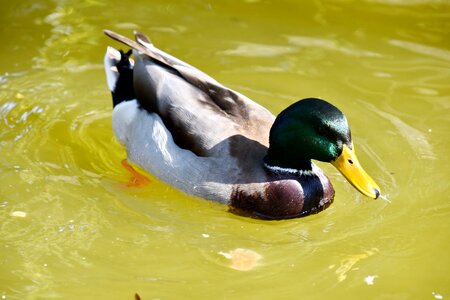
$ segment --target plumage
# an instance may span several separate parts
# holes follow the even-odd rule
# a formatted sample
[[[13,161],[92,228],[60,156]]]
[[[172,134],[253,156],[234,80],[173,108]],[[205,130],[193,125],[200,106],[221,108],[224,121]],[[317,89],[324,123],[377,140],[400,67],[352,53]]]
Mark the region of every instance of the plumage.
[[[332,202],[334,195],[333,187],[323,172],[309,160],[315,156],[292,163],[293,169],[288,165],[273,165],[283,153],[283,147],[275,147],[278,142],[271,136],[274,129],[275,116],[266,109],[243,95],[224,86],[206,74],[184,62],[156,48],[147,37],[140,33],[135,33],[136,42],[105,29],[107,35],[133,49],[134,62],[127,54],[108,47],[105,57],[105,67],[108,85],[112,93],[114,107],[112,116],[114,133],[118,139],[126,148],[129,159],[162,180],[192,195],[220,202],[261,217],[274,219],[298,217],[322,210]],[[303,105],[316,105],[326,111],[336,109],[330,104],[320,99],[308,99]],[[351,138],[349,129],[347,140],[335,143],[342,153],[343,144],[352,149]],[[271,148],[278,151],[269,151],[269,139]],[[118,99],[117,95],[125,95]]]

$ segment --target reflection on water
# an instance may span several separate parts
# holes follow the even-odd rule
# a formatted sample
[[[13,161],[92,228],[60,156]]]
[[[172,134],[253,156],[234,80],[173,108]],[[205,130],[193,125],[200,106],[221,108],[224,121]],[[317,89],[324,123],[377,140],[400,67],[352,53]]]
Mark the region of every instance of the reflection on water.
[[[223,54],[230,55],[254,57],[272,57],[290,53],[296,52],[296,49],[292,47],[271,45],[258,44],[241,42],[235,49],[231,49],[223,51]]]
[[[443,49],[428,46],[406,41],[396,40],[389,40],[388,43],[395,46],[411,51],[416,53],[425,55],[448,61],[450,61],[450,51]]]
[[[360,57],[381,57],[382,55],[378,53],[373,52],[360,49],[359,48],[349,44],[347,45],[341,45],[335,40],[310,37],[296,36],[287,36],[288,43],[302,48],[312,48],[317,49],[317,48],[329,51],[335,51],[349,56]]]
[[[271,299],[298,299],[300,295],[312,299],[445,298],[450,294],[446,272],[450,205],[447,200],[449,171],[444,161],[448,155],[449,54],[444,1],[366,1],[357,7],[348,1],[282,2],[248,1],[215,3],[164,1],[139,2],[126,6],[121,2],[86,1],[74,2],[60,0],[27,4],[5,3],[2,12],[4,51],[0,61],[0,238],[0,294],[2,299],[131,299],[136,292],[144,299],[190,297],[194,298]],[[298,99],[312,96],[325,98],[341,108],[349,120],[358,155],[365,167],[379,184],[389,201],[369,200],[360,195],[329,165],[320,164],[334,184],[337,195],[332,206],[320,214],[297,220],[261,221],[235,215],[222,205],[187,196],[153,178],[146,188],[126,187],[131,175],[120,165],[126,153],[113,136],[111,128],[111,105],[101,63],[108,40],[101,34],[104,28],[117,29],[129,37],[135,29],[147,32],[157,45],[206,71],[223,83],[253,98],[276,113]]]
[[[340,266],[336,269],[335,273],[337,274],[338,278],[338,282],[340,282],[344,281],[347,277],[347,273],[353,268],[355,264],[364,259],[368,258],[378,252],[378,249],[374,248],[374,249],[366,251],[364,253],[352,255],[342,260]],[[335,265],[331,265],[329,269],[334,269]],[[367,277],[364,280],[366,281]]]

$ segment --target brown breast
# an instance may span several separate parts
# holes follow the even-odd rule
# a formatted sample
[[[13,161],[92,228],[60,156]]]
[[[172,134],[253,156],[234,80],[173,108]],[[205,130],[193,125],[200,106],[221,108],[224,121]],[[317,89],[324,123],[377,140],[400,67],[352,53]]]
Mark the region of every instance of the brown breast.
[[[300,217],[319,212],[326,208],[331,204],[334,197],[334,189],[326,176],[321,171],[316,174],[299,176],[274,174],[268,171],[267,178],[267,182],[260,184],[259,188],[251,187],[250,189],[248,185],[236,185],[233,190],[231,196],[231,205],[234,207],[264,219],[282,219]]]

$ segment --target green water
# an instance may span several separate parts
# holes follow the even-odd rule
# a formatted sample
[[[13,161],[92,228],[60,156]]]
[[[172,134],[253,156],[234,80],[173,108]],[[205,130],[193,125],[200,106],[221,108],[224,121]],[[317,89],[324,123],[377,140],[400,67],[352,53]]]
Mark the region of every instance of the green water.
[[[136,292],[144,299],[446,299],[450,297],[449,182],[450,6],[448,1],[395,0],[351,1],[136,1],[132,2],[92,0],[78,1],[23,1],[3,1],[0,16],[1,53],[0,58],[0,299],[133,299]],[[130,175],[120,164],[126,153],[113,136],[111,125],[111,99],[106,86],[102,62],[106,45],[116,45],[101,34],[104,27],[130,36],[135,28],[147,33],[159,47],[202,69],[226,85],[247,95],[276,113],[300,98],[319,97],[329,100],[344,111],[350,123],[360,161],[391,202],[367,199],[356,192],[332,166],[321,164],[336,188],[335,203],[324,212],[301,219],[281,221],[262,221],[234,215],[225,206],[185,195],[151,177],[152,184],[144,188],[126,188]],[[238,248],[253,250],[263,258],[249,271],[234,270],[223,254]]]

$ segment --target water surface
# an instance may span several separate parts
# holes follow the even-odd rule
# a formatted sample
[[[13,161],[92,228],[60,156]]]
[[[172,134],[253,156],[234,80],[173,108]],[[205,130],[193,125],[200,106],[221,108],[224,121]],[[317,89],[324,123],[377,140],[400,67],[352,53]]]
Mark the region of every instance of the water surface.
[[[364,1],[135,1],[131,4],[120,1],[87,0],[83,1],[23,1],[3,3],[0,18],[2,46],[0,64],[0,296],[4,299],[132,299],[136,291],[145,299],[445,299],[450,297],[449,254],[449,153],[450,5],[445,1],[368,0]],[[321,96],[341,108],[348,118],[360,160],[391,202],[370,200],[357,193],[331,166],[321,164],[335,186],[337,196],[332,206],[322,213],[300,219],[280,221],[262,221],[234,215],[225,206],[185,195],[152,177],[150,186],[138,189],[125,186],[130,176],[120,163],[127,155],[114,137],[111,128],[111,99],[105,83],[102,61],[106,45],[119,46],[101,34],[106,27],[131,37],[132,30],[140,30],[150,35],[156,45],[205,71],[226,85],[245,94],[277,113],[298,99]],[[253,251],[261,257],[254,268],[244,271],[235,270],[226,255],[239,248]]]

